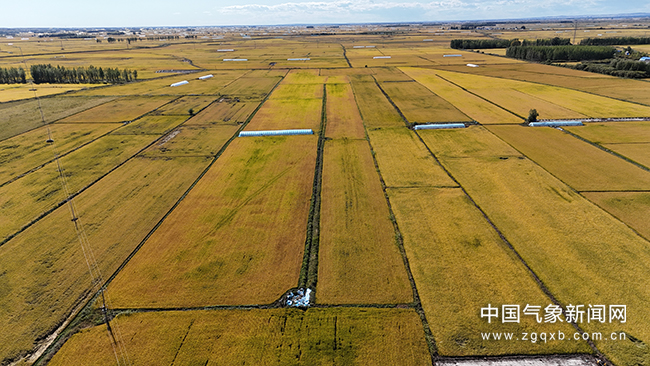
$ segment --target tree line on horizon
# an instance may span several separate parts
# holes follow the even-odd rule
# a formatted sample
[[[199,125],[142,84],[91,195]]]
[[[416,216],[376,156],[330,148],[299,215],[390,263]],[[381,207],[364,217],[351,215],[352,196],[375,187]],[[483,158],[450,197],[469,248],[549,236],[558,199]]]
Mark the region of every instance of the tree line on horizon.
[[[570,45],[571,43],[569,38],[563,38],[555,37],[550,39],[523,40],[515,39],[508,40],[504,39],[455,39],[450,41],[450,47],[454,49],[481,49],[504,48],[516,46],[553,46]]]
[[[74,84],[83,83],[90,84],[107,83],[111,84],[129,82],[137,79],[137,71],[126,69],[121,70],[117,68],[106,68],[90,66],[87,68],[82,67],[72,68],[66,68],[59,65],[55,66],[42,64],[32,65],[30,69],[31,75],[35,84],[46,83],[54,83],[61,84],[70,83]]]

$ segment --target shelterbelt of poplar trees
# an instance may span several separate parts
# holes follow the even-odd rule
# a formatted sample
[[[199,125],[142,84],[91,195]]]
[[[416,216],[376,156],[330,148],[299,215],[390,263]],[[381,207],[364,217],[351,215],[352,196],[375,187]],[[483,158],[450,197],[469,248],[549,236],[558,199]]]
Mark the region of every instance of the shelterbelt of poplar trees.
[[[90,66],[87,68],[82,67],[72,68],[66,68],[62,66],[56,66],[41,64],[36,65],[32,65],[30,69],[32,78],[36,84],[45,83],[86,83],[90,84],[101,83],[122,83],[132,81],[137,79],[137,71],[126,69],[121,70],[117,68],[106,68]]]
[[[9,84],[22,83],[26,83],[26,74],[24,68],[17,68],[11,67],[13,68],[0,68],[0,84]]]

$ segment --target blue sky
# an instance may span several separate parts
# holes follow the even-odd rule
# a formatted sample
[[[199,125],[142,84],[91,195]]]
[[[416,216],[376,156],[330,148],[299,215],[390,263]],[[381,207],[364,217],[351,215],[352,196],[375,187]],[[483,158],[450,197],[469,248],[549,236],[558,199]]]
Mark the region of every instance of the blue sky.
[[[113,27],[259,25],[302,23],[352,23],[375,22],[434,21],[523,18],[527,17],[592,15],[643,12],[650,13],[650,2],[646,0],[621,1],[603,0],[443,0],[439,1],[399,0],[335,0],[331,1],[271,0],[210,1],[204,0],[159,0],[155,1],[125,0],[98,1],[90,0],[30,0],[24,1],[0,0],[0,27]]]

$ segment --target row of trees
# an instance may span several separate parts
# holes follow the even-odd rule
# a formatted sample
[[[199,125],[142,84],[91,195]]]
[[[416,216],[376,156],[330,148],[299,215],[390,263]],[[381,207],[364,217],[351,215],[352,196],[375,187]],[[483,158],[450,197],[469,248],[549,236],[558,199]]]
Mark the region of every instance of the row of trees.
[[[616,51],[613,47],[605,46],[582,46],[567,45],[563,46],[516,46],[508,47],[506,51],[506,56],[528,61],[543,62],[573,61],[594,60],[598,60],[609,59],[613,57]]]
[[[575,69],[592,72],[621,77],[632,78],[646,78],[650,77],[650,64],[644,62],[622,59],[613,59],[608,63],[584,62],[571,67]]]
[[[502,48],[506,48],[510,46],[512,42],[517,40],[495,39],[453,39],[450,43],[450,47],[454,49],[483,49]]]
[[[580,41],[580,45],[631,45],[650,44],[650,37],[607,37],[605,38],[585,38]]]
[[[553,46],[570,45],[570,38],[565,38],[553,37],[555,38],[547,39],[525,40],[521,41],[517,39],[508,40],[504,39],[455,39],[450,41],[450,47],[456,49],[480,49],[503,48],[514,46]]]
[[[24,68],[16,68],[12,67],[10,68],[0,68],[0,84],[9,84],[22,83],[26,83],[26,74]]]
[[[72,68],[66,68],[62,66],[56,66],[41,64],[37,65],[32,65],[30,69],[35,84],[46,83],[88,83],[92,84],[97,83],[122,83],[131,81],[137,79],[137,71],[126,69],[120,70],[117,68],[97,68],[91,65],[87,68],[82,67]]]

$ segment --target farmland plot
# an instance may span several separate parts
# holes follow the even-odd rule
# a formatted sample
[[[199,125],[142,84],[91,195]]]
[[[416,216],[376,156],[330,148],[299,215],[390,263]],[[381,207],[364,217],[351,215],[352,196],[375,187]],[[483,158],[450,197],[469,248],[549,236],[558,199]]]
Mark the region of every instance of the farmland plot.
[[[121,122],[133,120],[169,102],[176,98],[166,97],[134,97],[130,98],[121,98],[87,110],[76,114],[61,120],[61,122],[94,122],[98,123],[103,122]]]
[[[317,138],[313,136],[292,136],[267,138],[245,137],[236,139],[188,195],[151,237],[108,287],[115,307],[162,307],[255,304],[269,304],[278,299],[283,293],[297,284],[302,261],[314,170]]]
[[[404,240],[404,245],[423,306],[440,355],[449,356],[590,352],[586,342],[551,342],[543,344],[522,342],[483,340],[479,332],[505,331],[519,335],[525,332],[572,332],[570,325],[539,324],[532,318],[522,317],[521,323],[494,324],[480,318],[480,309],[490,303],[497,308],[504,304],[549,303],[548,298],[539,288],[524,266],[506,245],[461,190],[457,188],[398,188],[387,190]]]
[[[487,126],[486,128],[507,142],[554,175],[578,191],[593,190],[636,190],[650,189],[650,173],[620,158],[599,149],[587,143],[556,129],[546,128],[515,126]]]
[[[342,139],[325,142],[324,161],[321,201],[318,287],[317,297],[318,303],[408,303],[412,301],[412,292],[401,255],[398,249],[392,224],[389,217],[389,211],[372,158],[367,141]]]
[[[114,124],[94,124],[80,125],[54,124],[49,127],[51,135],[56,144],[54,151],[50,144],[46,142],[49,137],[46,126],[39,128],[0,142],[0,184],[18,176],[47,162],[54,159],[54,152],[63,155],[121,126]]]
[[[326,86],[327,96],[326,105],[327,121],[326,136],[334,138],[348,138],[361,139],[365,138],[363,122],[352,91],[350,84],[329,84]]]
[[[584,321],[579,324],[587,333],[599,331],[605,334],[620,330],[639,339],[650,338],[650,333],[647,328],[649,311],[647,302],[642,299],[650,295],[650,288],[637,278],[644,278],[650,275],[650,248],[647,241],[637,235],[625,225],[594,205],[527,159],[491,157],[469,158],[441,157],[441,161],[500,230],[554,296],[563,304],[627,304],[627,319],[640,319],[634,322],[589,323]],[[630,365],[640,360],[650,360],[650,353],[637,348],[632,342],[595,341],[596,346],[615,364]]]
[[[3,330],[0,334],[0,359],[7,360],[32,349],[35,343],[55,329],[83,299],[92,287],[89,272],[67,206],[63,206],[0,247],[0,267],[4,269],[0,281],[0,322]],[[106,277],[118,267],[169,209],[208,163],[205,158],[179,158],[171,160],[136,158],[121,167],[76,198],[77,216],[82,223],[100,270]]]
[[[387,99],[382,93],[378,86],[370,78],[370,82],[353,81],[351,83],[357,104],[365,124],[368,129],[372,129],[386,127],[397,127],[404,126],[403,120]]]
[[[431,365],[431,360],[417,314],[411,309],[358,309],[354,308],[314,309],[305,311],[289,309],[203,311],[152,313],[143,313],[119,316],[125,346],[134,364],[182,364],[235,365],[248,364],[271,365],[329,365],[334,364],[357,365]],[[79,362],[85,365],[105,365],[115,361],[110,345],[105,326],[97,326],[75,335],[53,359],[50,365],[65,365]]]

